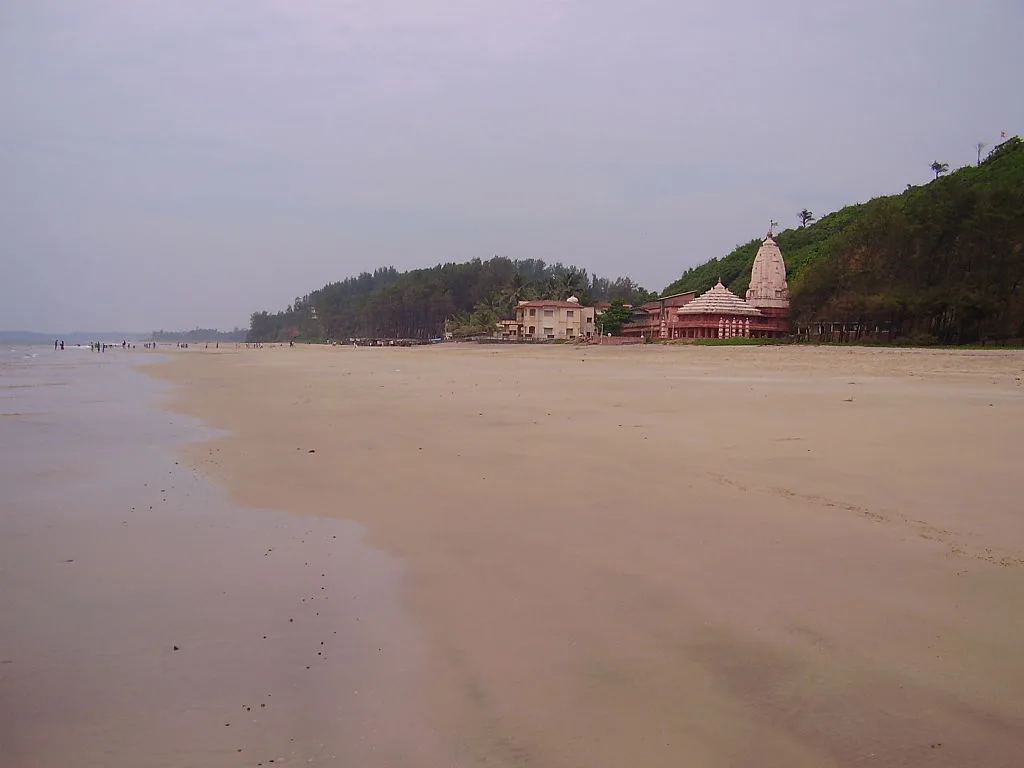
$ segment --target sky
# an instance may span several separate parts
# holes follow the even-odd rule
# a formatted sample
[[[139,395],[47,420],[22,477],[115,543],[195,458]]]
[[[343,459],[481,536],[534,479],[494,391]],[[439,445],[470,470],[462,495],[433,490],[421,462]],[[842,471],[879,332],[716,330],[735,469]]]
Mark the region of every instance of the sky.
[[[871,0],[809,3],[790,0],[155,0],[3,0],[0,8],[0,328],[48,331],[171,329],[246,326],[253,310],[276,310],[328,282],[387,264],[404,269],[499,255],[576,264],[604,276],[627,275],[659,291],[686,269],[765,233],[771,218],[792,227],[802,207],[819,214],[929,180],[933,159],[958,167],[976,160],[975,143],[1024,132],[1024,4],[1017,0]]]

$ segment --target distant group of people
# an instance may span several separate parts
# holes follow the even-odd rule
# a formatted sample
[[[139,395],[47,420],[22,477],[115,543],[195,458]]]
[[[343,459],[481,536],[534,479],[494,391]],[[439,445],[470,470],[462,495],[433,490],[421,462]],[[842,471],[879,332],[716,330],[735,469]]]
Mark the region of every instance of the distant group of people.
[[[109,344],[101,342],[90,342],[90,349],[95,352],[99,353],[103,353],[109,348],[115,348],[117,344]],[[135,345],[123,340],[120,346],[123,350],[134,349]],[[60,349],[64,348],[63,342],[60,342]]]
[[[101,342],[90,342],[89,346],[91,351],[101,353],[105,352],[108,348],[114,348],[118,345]],[[55,339],[54,344],[54,351],[65,350],[65,341],[61,339]],[[119,347],[126,350],[131,349],[135,349],[136,345],[123,339]],[[150,341],[143,344],[144,349],[152,350],[156,350],[158,346],[157,342]],[[177,349],[188,349],[190,345],[188,342],[177,342]],[[252,344],[253,347],[262,347],[262,344]],[[215,349],[219,349],[219,342],[215,342]],[[205,343],[205,348],[209,349],[209,343]],[[246,344],[247,349],[251,344]],[[236,342],[236,349],[239,345]]]

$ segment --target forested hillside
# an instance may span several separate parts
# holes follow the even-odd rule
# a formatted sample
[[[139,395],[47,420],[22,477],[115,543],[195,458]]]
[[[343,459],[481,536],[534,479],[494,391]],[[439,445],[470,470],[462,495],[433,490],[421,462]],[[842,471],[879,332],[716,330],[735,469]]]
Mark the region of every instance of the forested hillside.
[[[251,316],[249,341],[273,341],[293,339],[408,338],[425,339],[442,335],[447,328],[458,335],[492,331],[497,320],[513,316],[517,301],[539,298],[565,298],[575,294],[583,303],[620,298],[631,303],[642,302],[652,295],[627,277],[614,280],[587,275],[586,270],[560,264],[549,265],[539,260],[515,260],[499,257],[443,265],[401,273],[390,267],[333,283],[295,300],[292,305],[278,313],[258,312]]]
[[[779,232],[776,237],[787,264],[796,323],[836,322],[857,323],[886,333],[887,338],[910,337],[920,341],[950,344],[1023,339],[1024,330],[1024,144],[1016,136],[997,146],[979,166],[966,167],[921,186],[910,186],[902,194],[875,199],[837,211],[808,226]],[[748,286],[750,269],[761,239],[754,239],[727,255],[686,271],[665,293],[709,289],[719,277],[741,297]]]

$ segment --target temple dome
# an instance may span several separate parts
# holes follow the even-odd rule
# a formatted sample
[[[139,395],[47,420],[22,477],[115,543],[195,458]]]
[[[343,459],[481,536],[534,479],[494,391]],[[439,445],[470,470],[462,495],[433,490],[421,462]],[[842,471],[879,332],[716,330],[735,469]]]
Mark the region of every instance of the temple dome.
[[[760,308],[788,309],[790,304],[788,286],[786,279],[786,266],[779,248],[769,232],[756,254],[751,273],[750,285],[746,293],[746,299],[752,306]]]
[[[710,290],[678,309],[679,315],[694,314],[757,316],[761,316],[761,312],[727,289],[719,279],[718,283]]]

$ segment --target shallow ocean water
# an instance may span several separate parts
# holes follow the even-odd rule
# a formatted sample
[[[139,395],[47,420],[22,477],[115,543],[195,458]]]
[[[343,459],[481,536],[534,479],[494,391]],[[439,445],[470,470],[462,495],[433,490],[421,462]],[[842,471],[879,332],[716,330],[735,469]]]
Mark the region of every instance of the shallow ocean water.
[[[146,351],[92,353],[86,348],[7,347],[0,350],[0,763],[9,768],[63,766],[182,766],[447,764],[414,703],[422,640],[401,604],[402,564],[365,544],[358,524],[327,518],[295,517],[279,511],[240,508],[228,502],[222,489],[182,464],[175,447],[217,435],[192,419],[159,408],[167,388],[134,368],[160,355]]]

